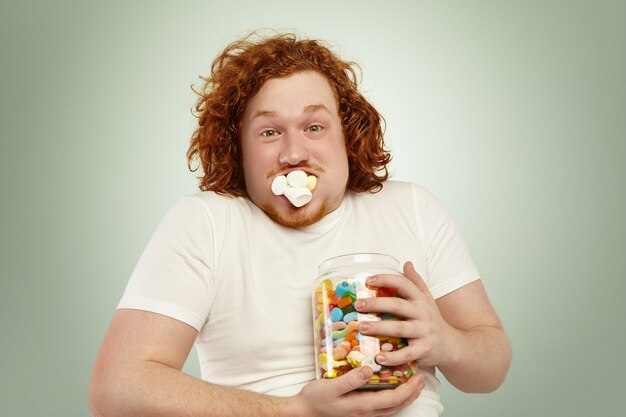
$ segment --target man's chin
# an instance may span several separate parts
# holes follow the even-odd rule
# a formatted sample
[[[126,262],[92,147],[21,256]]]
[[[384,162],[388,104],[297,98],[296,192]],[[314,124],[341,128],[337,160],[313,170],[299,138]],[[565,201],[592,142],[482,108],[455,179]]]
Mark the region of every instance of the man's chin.
[[[287,213],[281,213],[273,206],[269,204],[266,204],[260,207],[273,221],[283,226],[293,228],[300,228],[312,225],[320,220],[327,215],[331,211],[330,206],[327,201],[323,201],[321,205],[316,209],[309,210],[306,205],[300,208],[290,208]]]

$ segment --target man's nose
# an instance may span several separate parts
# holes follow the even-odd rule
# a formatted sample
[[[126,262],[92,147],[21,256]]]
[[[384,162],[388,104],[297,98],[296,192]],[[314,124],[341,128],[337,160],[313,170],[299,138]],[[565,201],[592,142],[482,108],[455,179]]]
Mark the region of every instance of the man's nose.
[[[301,163],[309,160],[309,150],[307,146],[307,140],[303,134],[295,133],[291,133],[289,134],[284,134],[282,145],[279,156],[279,163],[282,165],[289,165],[293,166],[301,164]]]

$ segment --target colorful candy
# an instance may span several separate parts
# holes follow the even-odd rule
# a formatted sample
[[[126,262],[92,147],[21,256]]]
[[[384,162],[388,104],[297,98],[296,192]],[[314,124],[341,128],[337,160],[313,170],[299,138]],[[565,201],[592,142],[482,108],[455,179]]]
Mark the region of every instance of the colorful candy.
[[[413,375],[416,369],[415,364],[389,367],[383,367],[374,360],[379,352],[392,352],[408,345],[406,339],[395,337],[361,335],[358,331],[358,321],[399,320],[395,315],[387,313],[378,314],[368,313],[358,313],[353,306],[357,299],[378,296],[397,297],[397,290],[392,288],[368,288],[363,281],[354,279],[336,280],[324,279],[313,292],[313,312],[315,316],[314,326],[317,357],[318,375],[324,378],[333,378],[341,375],[354,368],[365,366],[371,367],[374,373],[368,384],[381,388],[390,388],[404,382]]]

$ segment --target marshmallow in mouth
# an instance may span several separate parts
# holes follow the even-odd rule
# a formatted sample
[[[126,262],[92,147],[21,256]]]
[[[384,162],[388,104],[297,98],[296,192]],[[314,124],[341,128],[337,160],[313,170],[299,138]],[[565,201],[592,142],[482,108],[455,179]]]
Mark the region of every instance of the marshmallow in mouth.
[[[287,176],[281,175],[274,178],[271,187],[272,192],[278,196],[283,195],[296,207],[301,207],[311,201],[312,197],[311,191],[314,190],[317,184],[317,178],[313,175],[308,175],[303,171],[297,170],[290,172]]]

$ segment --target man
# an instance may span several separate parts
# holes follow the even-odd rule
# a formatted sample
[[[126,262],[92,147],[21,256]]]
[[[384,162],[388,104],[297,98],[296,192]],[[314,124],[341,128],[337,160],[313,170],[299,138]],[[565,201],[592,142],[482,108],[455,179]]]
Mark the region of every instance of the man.
[[[109,328],[96,363],[90,390],[90,405],[94,415],[173,416],[377,416],[382,415],[429,416],[441,413],[435,367],[456,387],[467,392],[491,392],[502,383],[510,364],[511,352],[509,342],[479,280],[479,275],[449,214],[429,192],[411,184],[386,181],[389,156],[384,147],[380,116],[358,91],[353,68],[317,41],[299,40],[291,34],[253,41],[249,38],[231,44],[215,61],[196,104],[199,120],[188,154],[189,164],[197,157],[202,165],[201,192],[179,200],[163,219],[138,263]],[[366,335],[382,334],[407,338],[407,347],[375,357],[380,365],[391,366],[417,360],[420,372],[393,390],[354,391],[369,381],[373,370],[365,365],[337,378],[314,381],[314,359],[310,311],[311,287],[320,262],[330,257],[355,252],[387,253],[406,262],[402,274],[370,277],[368,285],[396,288],[403,297],[368,298],[355,305],[360,312],[392,312],[404,320],[359,324],[359,333]],[[276,178],[300,170],[316,180],[307,204],[297,206],[273,187]],[[202,381],[180,372],[194,342],[198,349]]]

